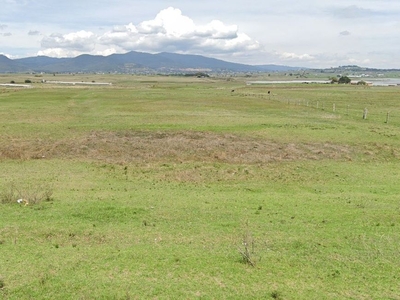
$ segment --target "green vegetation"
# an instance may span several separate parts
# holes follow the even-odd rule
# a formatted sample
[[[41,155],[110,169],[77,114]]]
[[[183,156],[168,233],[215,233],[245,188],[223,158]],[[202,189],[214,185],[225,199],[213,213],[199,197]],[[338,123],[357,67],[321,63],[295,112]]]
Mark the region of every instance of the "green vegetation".
[[[352,80],[348,77],[346,76],[342,76],[338,79],[338,83],[341,84],[349,84],[351,81]]]
[[[194,77],[203,78],[208,77],[210,76],[206,73],[202,72],[197,72],[193,73],[186,73],[185,76],[188,77]]]
[[[64,86],[34,82],[31,89],[0,88],[0,298],[7,299],[375,299],[399,299],[400,239],[399,165],[400,149],[400,111],[397,87],[374,87],[321,84],[246,85],[245,79],[112,75],[56,75],[59,81],[112,82],[113,86]],[[13,75],[14,81],[23,82],[26,75]],[[10,83],[11,75],[2,75],[0,80]],[[362,119],[364,108],[368,108],[368,119]],[[27,200],[28,204],[16,202],[20,197]],[[43,75],[43,79],[54,80],[52,76]]]

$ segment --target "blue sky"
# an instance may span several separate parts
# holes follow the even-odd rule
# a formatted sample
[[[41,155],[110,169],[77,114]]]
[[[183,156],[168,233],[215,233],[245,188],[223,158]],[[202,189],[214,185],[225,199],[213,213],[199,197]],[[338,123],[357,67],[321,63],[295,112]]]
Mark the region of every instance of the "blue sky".
[[[0,53],[12,58],[42,55],[57,57],[69,57],[84,54],[108,55],[114,53],[124,53],[132,50],[154,53],[166,51],[179,53],[198,54],[234,62],[253,64],[276,64],[309,67],[330,67],[352,64],[369,67],[384,68],[400,68],[400,0],[353,0],[317,1],[305,0],[301,1],[239,0],[202,1],[122,0],[78,0],[61,1],[39,0],[0,0]]]

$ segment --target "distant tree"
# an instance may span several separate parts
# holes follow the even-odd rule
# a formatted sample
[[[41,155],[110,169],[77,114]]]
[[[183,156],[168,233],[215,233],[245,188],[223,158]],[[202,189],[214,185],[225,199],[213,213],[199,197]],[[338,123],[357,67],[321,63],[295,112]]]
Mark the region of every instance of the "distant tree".
[[[190,77],[195,77],[200,78],[209,77],[209,75],[203,72],[197,72],[195,73],[187,73],[183,76]]]
[[[328,79],[330,80],[332,84],[337,83],[338,83],[338,78],[336,77],[332,77]]]
[[[363,86],[367,85],[367,82],[366,82],[362,80],[358,82],[357,81],[357,85],[365,85]]]
[[[25,83],[32,83],[31,80],[27,79],[26,78]]]
[[[13,80],[10,81],[11,84],[15,84],[15,81]]]
[[[348,84],[352,81],[351,80],[350,78],[346,76],[343,76],[339,78],[338,81],[339,84]]]

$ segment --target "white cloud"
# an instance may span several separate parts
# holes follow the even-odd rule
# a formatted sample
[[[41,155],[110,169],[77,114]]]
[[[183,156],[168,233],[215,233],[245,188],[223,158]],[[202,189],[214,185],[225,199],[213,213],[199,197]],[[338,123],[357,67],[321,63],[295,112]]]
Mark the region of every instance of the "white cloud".
[[[358,5],[352,5],[350,6],[342,7],[334,9],[333,12],[334,16],[341,18],[358,18],[369,17],[374,14],[373,10],[357,6]]]
[[[57,54],[66,53],[79,53],[90,52],[94,50],[96,43],[97,38],[94,33],[82,30],[78,32],[66,34],[65,35],[59,34],[53,34],[42,39],[41,44],[44,49],[46,50],[42,50],[41,53],[45,53],[44,52]]]
[[[78,51],[71,50],[60,48],[51,48],[43,50],[42,50],[37,53],[38,56],[60,57],[74,57],[78,56],[82,54],[82,52]]]
[[[9,56],[10,55],[3,52],[0,52],[0,55],[7,56],[5,57],[10,58]]]
[[[221,21],[217,20],[214,20],[208,24],[204,26],[200,26],[195,30],[195,34],[200,37],[211,37],[214,39],[234,39],[238,37],[238,27],[235,25],[228,26],[224,25]]]
[[[314,59],[315,58],[311,55],[307,54],[298,54],[285,52],[280,54],[280,58],[284,60],[307,60],[309,61]]]
[[[193,21],[189,17],[182,15],[181,10],[170,7],[165,9],[158,13],[155,19],[147,21],[142,22],[137,26],[139,33],[144,34],[163,34],[174,37],[179,37],[194,31],[195,25]]]
[[[91,32],[83,31],[61,35],[62,34],[54,34],[44,37],[41,44],[44,49],[40,53],[47,53],[58,56],[79,52],[96,54],[97,53],[115,53],[132,51],[161,52],[166,51],[171,52],[190,53],[199,54],[211,51],[215,53],[236,53],[260,50],[261,45],[244,33],[240,32],[237,25],[225,25],[221,20],[213,20],[206,24],[196,25],[192,19],[182,14],[180,9],[170,7],[159,12],[154,19],[141,22],[138,24],[119,25],[108,31],[97,36]]]
[[[96,52],[95,55],[108,56],[119,52],[116,49],[112,48],[109,49],[107,49],[100,51]]]

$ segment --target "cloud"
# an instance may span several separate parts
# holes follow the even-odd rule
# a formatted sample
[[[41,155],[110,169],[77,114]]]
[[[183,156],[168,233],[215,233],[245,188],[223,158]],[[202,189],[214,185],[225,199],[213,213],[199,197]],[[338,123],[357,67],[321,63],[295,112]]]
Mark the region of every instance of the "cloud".
[[[147,20],[136,24],[132,23],[115,26],[109,31],[96,35],[92,32],[82,31],[66,34],[53,34],[43,38],[41,44],[43,49],[40,53],[50,53],[57,56],[68,53],[73,53],[78,52],[95,54],[98,53],[112,53],[133,51],[142,51],[155,53],[167,51],[172,52],[200,54],[206,53],[211,54],[226,53],[235,54],[256,51],[262,49],[262,45],[244,33],[240,32],[237,25],[227,25],[219,20],[213,20],[208,23],[197,25],[192,19],[187,16],[183,15],[180,9],[170,7],[159,12],[154,19]]]
[[[355,5],[350,5],[352,6],[340,7],[342,8],[337,8],[332,11],[334,16],[341,18],[349,19],[358,18],[371,17],[371,15],[377,14],[373,10],[365,8],[360,7]]]
[[[0,24],[0,30],[3,30],[7,28],[8,26],[5,24]]]
[[[163,10],[158,13],[155,19],[143,22],[138,25],[138,29],[139,33],[144,34],[163,34],[174,37],[178,37],[183,36],[194,31],[195,27],[193,20],[186,16],[182,15],[181,10],[170,7]]]
[[[235,25],[228,26],[224,25],[221,21],[215,20],[204,26],[201,26],[196,29],[195,34],[200,37],[210,37],[214,39],[234,39],[238,37],[238,27]]]
[[[313,60],[314,58],[312,55],[308,54],[298,54],[285,52],[280,54],[279,53],[280,58],[284,60],[301,60],[299,61],[306,60]]]
[[[352,34],[350,32],[346,30],[347,31],[343,31],[339,33],[341,36],[348,36]]]
[[[94,50],[97,38],[94,33],[82,30],[82,31],[66,34],[65,35],[59,34],[53,34],[49,36],[44,37],[41,42],[41,46],[52,53],[51,49],[63,49],[67,52],[73,51],[74,52],[90,52]],[[54,52],[54,53],[58,53],[58,50]]]
[[[0,55],[3,55],[10,59],[17,59],[21,57],[10,54],[2,52],[0,52]]]
[[[96,55],[107,56],[117,53],[117,50],[113,48],[108,48],[110,49],[106,49],[101,51],[98,51],[94,54]]]
[[[74,57],[78,56],[82,54],[82,52],[78,51],[60,48],[50,48],[48,49],[42,50],[37,53],[38,56],[60,57]]]
[[[12,35],[12,33],[8,32],[6,33],[0,34],[3,35],[5,37],[13,36]]]
[[[30,30],[28,33],[28,35],[32,36],[36,36],[40,35],[40,32],[38,31],[34,31]]]
[[[244,33],[240,33],[236,25],[225,25],[222,21],[214,20],[207,24],[197,26],[192,19],[183,15],[180,10],[171,7],[161,11],[153,20],[142,22],[136,26],[131,23],[124,28],[119,27],[110,32],[106,33],[100,38],[100,42],[106,45],[113,45],[119,47],[125,51],[138,50],[157,52],[166,51],[173,51],[188,52],[196,50],[195,53],[211,50],[215,52],[220,52],[251,51],[256,49],[260,49],[260,44],[252,39]]]

